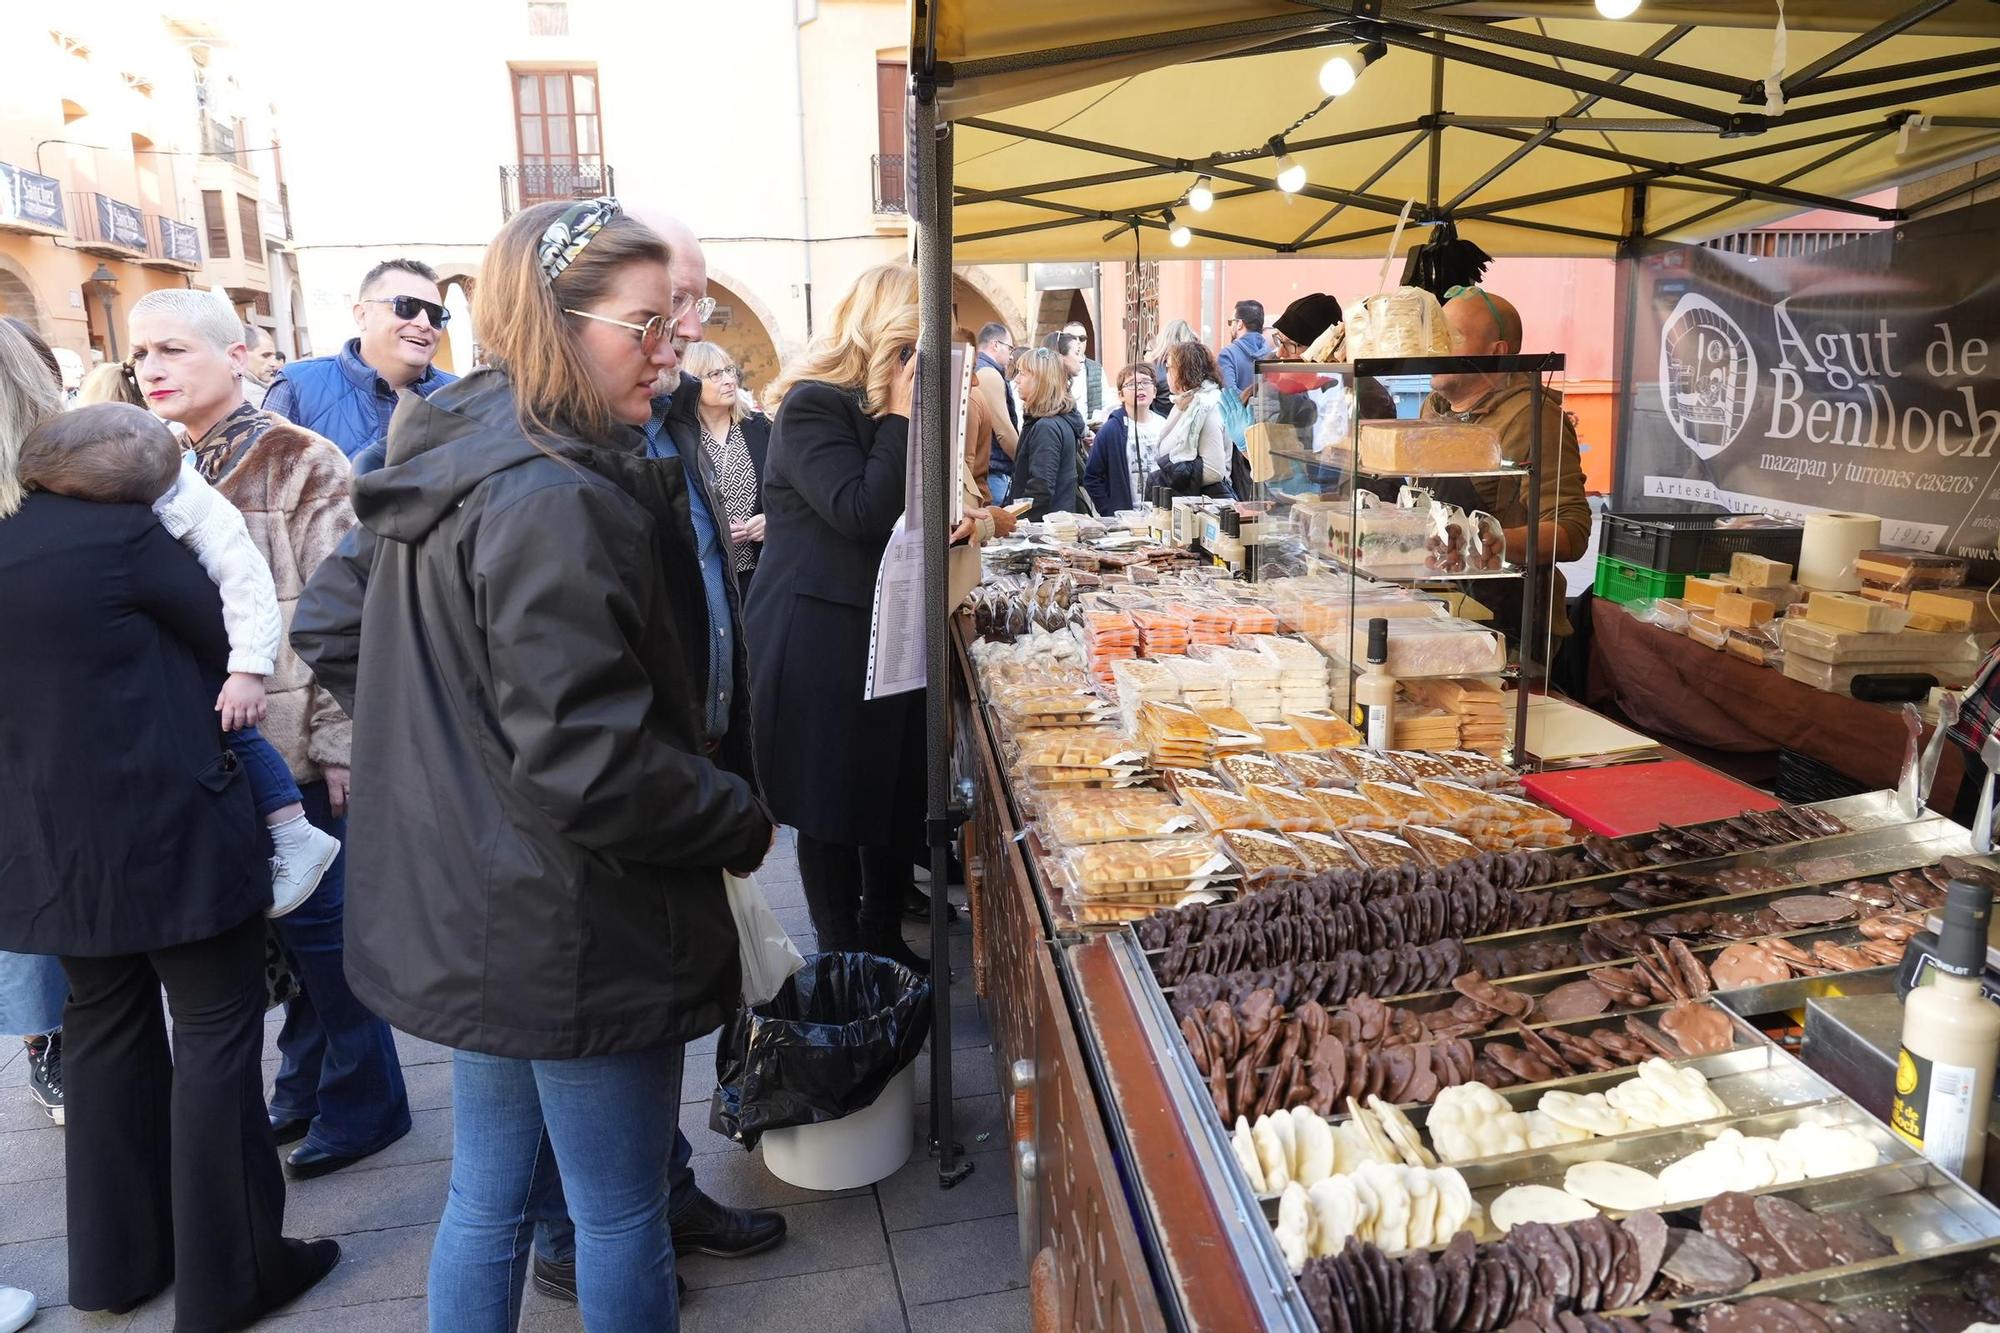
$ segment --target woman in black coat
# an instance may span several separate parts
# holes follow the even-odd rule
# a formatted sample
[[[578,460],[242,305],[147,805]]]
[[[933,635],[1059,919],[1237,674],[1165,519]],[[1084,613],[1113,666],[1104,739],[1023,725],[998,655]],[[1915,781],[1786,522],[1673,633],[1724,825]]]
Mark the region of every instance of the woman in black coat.
[[[390,425],[387,466],[356,481],[355,512],[375,539],[358,625],[338,612],[354,599],[308,590],[293,623],[294,642],[332,692],[353,702],[355,785],[347,967],[356,992],[395,1026],[454,1048],[454,1171],[428,1278],[432,1328],[494,1333],[516,1325],[530,1239],[521,1219],[545,1209],[554,1168],[576,1229],[578,1301],[585,1327],[656,1333],[676,1327],[675,1276],[665,1199],[685,1041],[716,1028],[740,998],[738,945],[722,873],[755,869],[775,832],[753,786],[744,659],[725,535],[698,445],[666,430],[669,399],[653,397],[676,311],[665,244],[607,199],[523,209],[488,248],[482,282],[496,369],[477,372],[424,400],[406,396]],[[324,578],[354,577],[350,561],[329,561]]]
[[[1081,445],[1083,422],[1070,397],[1068,377],[1058,354],[1043,347],[1024,352],[1017,367],[1015,384],[1023,405],[1023,423],[1015,460],[1012,500],[1032,500],[1033,506],[1024,517],[1037,521],[1057,512],[1079,512],[1083,508],[1078,482],[1082,462]]]
[[[913,881],[909,849],[921,842],[924,795],[924,695],[920,692],[864,699],[874,586],[885,546],[903,509],[917,320],[917,275],[907,263],[869,269],[833,312],[831,330],[769,388],[766,400],[777,404],[765,478],[766,546],[745,621],[751,652],[759,774],[775,817],[798,830],[799,869],[821,951],[870,951],[922,969],[926,962],[900,938],[903,898]]]
[[[265,920],[272,888],[247,781],[223,741],[213,708],[229,657],[217,587],[144,505],[105,505],[36,491],[0,522],[0,596],[8,628],[0,637],[0,686],[16,704],[0,712],[0,949],[60,956],[71,989],[65,1016],[69,1301],[80,1309],[125,1312],[173,1284],[176,1328],[188,1332],[242,1328],[316,1284],[339,1258],[335,1241],[295,1242],[281,1237],[285,1189],[262,1095]],[[163,986],[172,1019],[171,1051],[160,999]]]

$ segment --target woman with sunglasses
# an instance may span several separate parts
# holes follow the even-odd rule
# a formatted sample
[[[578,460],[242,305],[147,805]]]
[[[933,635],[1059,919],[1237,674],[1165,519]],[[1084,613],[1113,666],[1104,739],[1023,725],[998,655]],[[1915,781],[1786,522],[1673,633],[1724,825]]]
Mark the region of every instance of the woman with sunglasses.
[[[383,438],[402,389],[427,397],[456,379],[432,365],[450,319],[435,272],[421,261],[396,257],[378,263],[363,277],[352,313],[359,333],[334,356],[312,358],[285,366],[267,389],[263,408],[330,439],[350,458]]]
[[[610,199],[536,205],[517,214],[487,248],[479,300],[494,365],[396,413],[386,465],[354,482],[355,510],[374,540],[365,601],[312,594],[293,633],[354,710],[359,755],[349,967],[357,992],[400,1029],[453,1048],[453,1172],[429,1273],[430,1326],[442,1333],[500,1333],[517,1325],[533,1220],[565,1204],[575,1228],[576,1294],[585,1328],[650,1333],[679,1327],[666,1187],[686,1041],[715,1029],[738,1002],[738,948],[722,872],[755,869],[775,832],[753,784],[745,658],[718,526],[722,506],[700,458],[673,451],[656,382],[673,363],[667,245]]]
[[[702,341],[689,344],[681,355],[681,370],[701,381],[699,406],[700,436],[711,470],[719,484],[729,529],[734,569],[740,595],[746,602],[765,538],[762,483],[771,429],[770,419],[751,408],[741,388],[740,372],[727,350],[714,342]]]

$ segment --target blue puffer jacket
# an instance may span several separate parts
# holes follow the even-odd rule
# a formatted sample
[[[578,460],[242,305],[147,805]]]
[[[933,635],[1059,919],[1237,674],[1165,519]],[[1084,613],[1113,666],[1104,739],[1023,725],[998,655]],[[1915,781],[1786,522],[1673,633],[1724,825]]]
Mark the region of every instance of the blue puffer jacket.
[[[312,358],[288,365],[271,383],[263,405],[268,410],[333,441],[350,458],[369,445],[384,438],[397,401],[397,393],[361,358],[358,338],[349,340],[335,356]],[[432,367],[408,387],[424,398],[455,381],[457,377]]]

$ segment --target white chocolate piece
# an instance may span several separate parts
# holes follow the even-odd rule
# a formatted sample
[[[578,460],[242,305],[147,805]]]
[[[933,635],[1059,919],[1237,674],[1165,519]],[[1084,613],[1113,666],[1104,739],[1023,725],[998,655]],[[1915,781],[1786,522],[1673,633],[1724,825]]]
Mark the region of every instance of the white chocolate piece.
[[[1402,1183],[1408,1202],[1408,1219],[1405,1239],[1409,1248],[1417,1249],[1427,1248],[1433,1244],[1438,1194],[1429,1170],[1418,1166],[1405,1166],[1402,1170]]]
[[[1306,1189],[1293,1181],[1285,1189],[1280,1198],[1277,1221],[1274,1231],[1278,1245],[1293,1275],[1301,1273],[1312,1253],[1313,1210]]]
[[[1554,1225],[1580,1220],[1596,1215],[1598,1210],[1582,1199],[1566,1191],[1548,1186],[1531,1184],[1512,1187],[1494,1199],[1489,1212],[1489,1218],[1494,1228],[1503,1233],[1524,1222],[1542,1222]]]
[[[1281,1192],[1291,1181],[1288,1155],[1282,1142],[1272,1124],[1274,1117],[1261,1117],[1252,1130],[1252,1138],[1264,1175],[1266,1192]]]
[[[1877,1165],[1880,1159],[1879,1149],[1862,1133],[1851,1126],[1826,1126],[1814,1124],[1802,1124],[1786,1131],[1780,1137],[1780,1142],[1800,1162],[1809,1177],[1819,1177],[1866,1169]]]
[[[1401,1167],[1382,1164],[1372,1164],[1361,1169],[1360,1177],[1374,1192],[1377,1208],[1373,1226],[1373,1242],[1387,1252],[1396,1253],[1410,1248],[1409,1231],[1411,1199],[1405,1187]]]
[[[1308,1188],[1331,1175],[1335,1164],[1335,1141],[1332,1126],[1305,1105],[1292,1110],[1296,1148],[1293,1175],[1296,1182]]]
[[[1602,1093],[1579,1094],[1552,1089],[1542,1095],[1537,1108],[1556,1121],[1590,1135],[1607,1137],[1626,1132],[1629,1127],[1627,1117],[1609,1102]]]
[[[1432,1167],[1437,1165],[1437,1158],[1424,1147],[1420,1133],[1404,1112],[1377,1096],[1371,1095],[1368,1099],[1368,1105],[1405,1164],[1416,1167]]]
[[[1267,1193],[1266,1182],[1258,1152],[1252,1137],[1252,1130],[1247,1118],[1239,1115],[1231,1142],[1232,1151],[1239,1165],[1243,1170],[1253,1190],[1259,1194]]]
[[[1338,1253],[1349,1237],[1356,1234],[1359,1211],[1359,1202],[1353,1179],[1346,1176],[1332,1176],[1311,1187],[1308,1194],[1314,1207],[1316,1221],[1313,1250],[1316,1257]]]
[[[1650,1173],[1624,1164],[1606,1161],[1588,1161],[1571,1165],[1564,1175],[1564,1191],[1602,1208],[1625,1212],[1657,1207],[1663,1202],[1663,1191],[1659,1180]]]
[[[1555,1119],[1544,1111],[1537,1110],[1524,1113],[1523,1118],[1527,1126],[1530,1149],[1540,1149],[1572,1143],[1587,1141],[1594,1136],[1590,1131],[1573,1127]]]

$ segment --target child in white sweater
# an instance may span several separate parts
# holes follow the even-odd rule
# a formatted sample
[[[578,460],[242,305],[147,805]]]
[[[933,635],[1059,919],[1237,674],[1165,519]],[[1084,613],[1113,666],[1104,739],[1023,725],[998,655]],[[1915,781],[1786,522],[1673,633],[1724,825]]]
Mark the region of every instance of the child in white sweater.
[[[266,712],[264,678],[273,671],[284,631],[272,577],[239,512],[199,475],[172,429],[143,409],[128,404],[102,403],[83,407],[38,425],[22,443],[19,471],[23,485],[89,501],[148,504],[168,532],[192,552],[221,593],[223,619],[230,646],[227,677],[215,704],[227,744],[247,773],[254,801],[273,841],[273,904],[266,914],[277,918],[297,908],[310,896],[339,853],[340,841],[307,823],[297,786],[283,758],[255,727]]]

